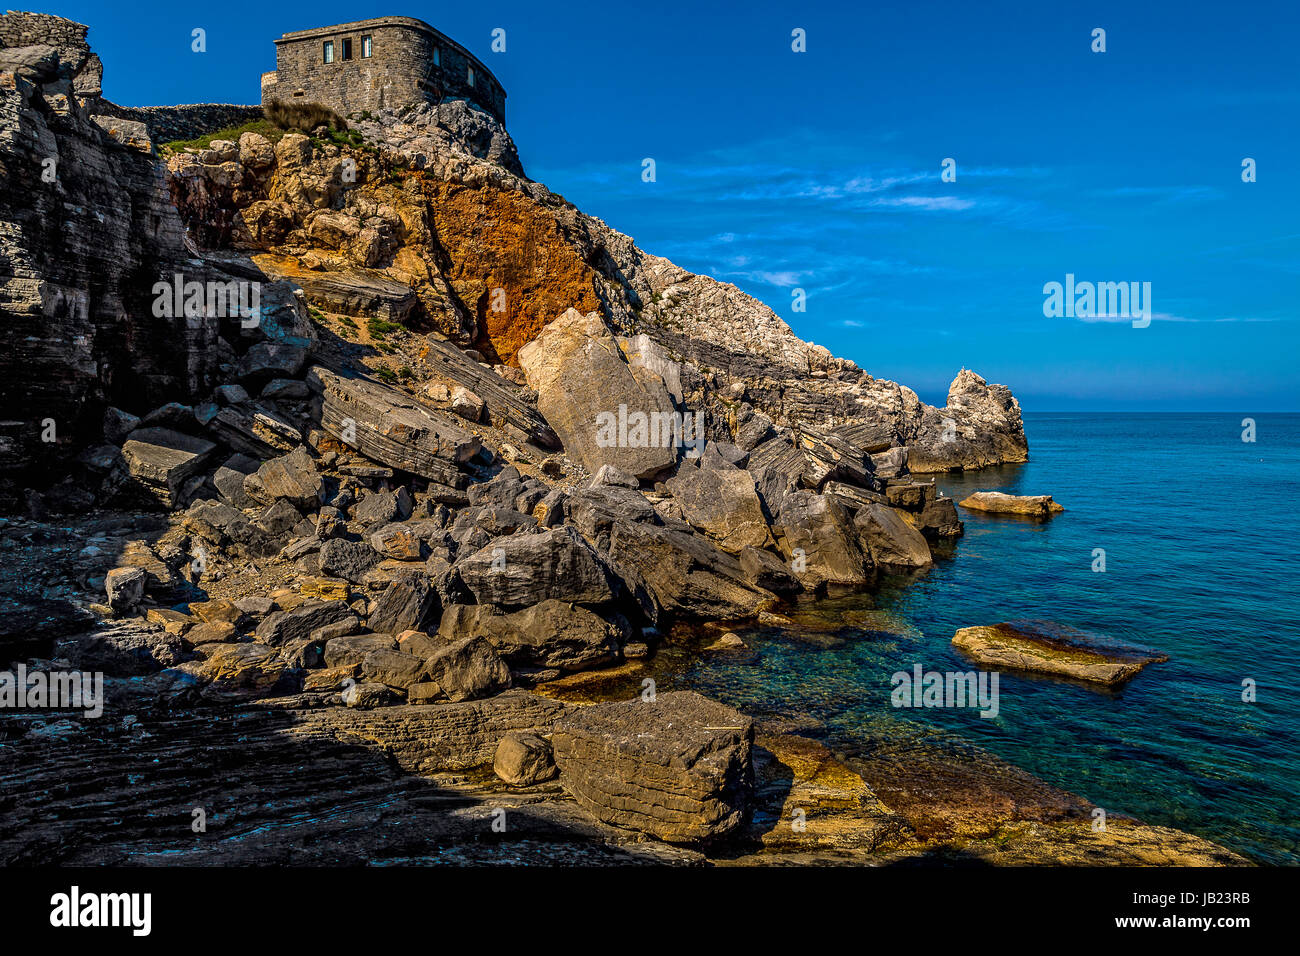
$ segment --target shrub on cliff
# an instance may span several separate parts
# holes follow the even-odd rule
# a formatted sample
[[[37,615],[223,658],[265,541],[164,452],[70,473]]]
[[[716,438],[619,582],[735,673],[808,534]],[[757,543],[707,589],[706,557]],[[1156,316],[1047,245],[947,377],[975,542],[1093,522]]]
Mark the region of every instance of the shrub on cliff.
[[[289,130],[293,129],[309,132],[322,125],[341,131],[346,131],[348,127],[346,122],[337,112],[319,103],[287,103],[277,100],[273,100],[265,105],[264,110],[267,119],[281,129]]]

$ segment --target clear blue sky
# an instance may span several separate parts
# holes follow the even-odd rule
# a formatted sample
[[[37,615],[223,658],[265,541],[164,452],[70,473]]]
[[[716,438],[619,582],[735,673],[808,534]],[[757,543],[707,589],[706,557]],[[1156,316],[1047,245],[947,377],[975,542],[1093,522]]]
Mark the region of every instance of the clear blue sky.
[[[127,106],[206,101],[257,102],[259,72],[275,67],[272,39],[284,31],[384,14],[418,15],[468,47],[491,67],[508,91],[507,120],[528,173],[658,254],[741,287],[775,308],[800,334],[941,404],[948,382],[962,365],[1012,387],[1027,409],[1145,409],[1300,410],[1300,131],[1300,4],[1293,2],[954,3],[758,2],[552,3],[248,2],[236,0],[211,7],[139,2],[119,13],[101,3],[53,2],[36,8],[91,24],[91,43],[105,62],[105,95]],[[1154,318],[1150,326],[1043,316],[1043,285],[1070,273],[1082,280],[1151,282]],[[207,29],[208,53],[190,53],[190,30]],[[807,312],[791,312],[791,288],[807,290]],[[1258,161],[1258,182],[1240,181],[1244,157]],[[494,27],[507,30],[507,52],[489,51]],[[807,30],[807,53],[791,52],[791,30]],[[1095,26],[1107,30],[1107,52],[1090,51]],[[940,182],[945,157],[957,160],[957,182]],[[656,159],[658,182],[640,180],[645,157]]]

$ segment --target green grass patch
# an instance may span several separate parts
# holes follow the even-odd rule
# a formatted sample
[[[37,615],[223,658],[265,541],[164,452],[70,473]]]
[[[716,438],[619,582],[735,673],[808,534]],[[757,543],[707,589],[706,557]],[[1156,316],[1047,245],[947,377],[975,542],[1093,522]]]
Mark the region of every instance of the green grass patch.
[[[160,146],[163,152],[172,154],[191,149],[209,149],[213,140],[228,140],[237,142],[243,133],[252,132],[260,134],[273,143],[278,142],[286,132],[266,119],[256,119],[239,126],[218,130],[193,139],[171,141]]]
[[[405,327],[398,323],[389,322],[375,317],[370,317],[367,321],[367,330],[371,337],[377,339],[381,339],[394,332],[405,331]]]

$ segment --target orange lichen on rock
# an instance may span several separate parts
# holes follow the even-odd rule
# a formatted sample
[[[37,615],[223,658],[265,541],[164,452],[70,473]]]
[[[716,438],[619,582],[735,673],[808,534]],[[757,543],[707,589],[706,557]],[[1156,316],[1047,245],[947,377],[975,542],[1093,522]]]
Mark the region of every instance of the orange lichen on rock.
[[[465,306],[475,313],[478,332],[474,345],[490,361],[517,366],[516,351],[536,337],[543,327],[571,307],[584,313],[600,309],[593,270],[582,258],[553,213],[526,195],[489,186],[475,187],[425,179],[423,184],[436,236],[450,263],[445,276]]]

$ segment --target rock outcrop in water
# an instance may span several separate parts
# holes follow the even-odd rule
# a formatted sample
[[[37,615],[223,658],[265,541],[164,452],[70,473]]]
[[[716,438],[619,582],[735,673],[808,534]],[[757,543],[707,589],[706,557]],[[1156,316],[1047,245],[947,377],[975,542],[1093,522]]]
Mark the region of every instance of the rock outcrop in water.
[[[971,510],[991,513],[1016,515],[1037,518],[1048,518],[1065,510],[1063,506],[1053,500],[1051,495],[1016,496],[1000,492],[976,492],[959,502],[960,506]]]
[[[1053,622],[1031,621],[960,628],[951,640],[954,646],[984,666],[1055,676],[1113,687],[1117,687],[1129,681],[1148,665],[1167,661],[1168,657],[1161,653],[1116,642]]]

